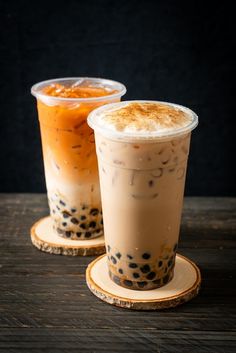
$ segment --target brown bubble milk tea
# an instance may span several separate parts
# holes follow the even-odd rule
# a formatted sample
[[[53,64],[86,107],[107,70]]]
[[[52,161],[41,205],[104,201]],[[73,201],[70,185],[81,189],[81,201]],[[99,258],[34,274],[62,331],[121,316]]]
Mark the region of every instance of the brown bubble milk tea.
[[[138,290],[146,290],[160,287],[168,283],[174,275],[175,258],[178,242],[187,163],[191,131],[197,124],[197,116],[190,110],[184,107],[172,104],[152,101],[132,101],[113,104],[97,109],[90,114],[88,121],[90,125],[95,131],[96,148],[98,159],[104,222],[104,227],[108,267],[110,278],[117,284],[127,288]]]

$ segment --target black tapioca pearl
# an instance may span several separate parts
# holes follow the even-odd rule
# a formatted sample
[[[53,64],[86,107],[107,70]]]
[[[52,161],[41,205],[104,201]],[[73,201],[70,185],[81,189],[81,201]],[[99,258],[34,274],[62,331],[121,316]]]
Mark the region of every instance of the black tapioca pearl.
[[[149,180],[148,185],[150,186],[148,187],[153,187],[154,183],[154,181],[153,180]]]
[[[103,220],[102,218],[100,224],[103,225]]]
[[[153,271],[149,273],[146,277],[148,280],[152,280],[156,277],[156,273]]]
[[[163,277],[163,284],[167,284],[169,280],[169,276],[167,273],[167,275]]]
[[[140,288],[144,288],[147,284],[147,282],[145,281],[139,281],[141,282],[137,282],[138,287]]]
[[[130,263],[129,266],[131,268],[137,268],[138,267],[136,263]]]
[[[81,215],[80,218],[80,220],[85,220],[86,218],[86,216],[85,215]]]
[[[148,253],[143,253],[142,258],[147,260],[148,259],[152,256]]]
[[[119,260],[121,257],[121,253],[117,252],[119,253],[116,253],[116,256]]]
[[[160,285],[161,283],[161,279],[157,279],[151,282],[156,285]]]
[[[59,200],[59,202],[62,206],[66,206],[66,204],[63,200]]]
[[[127,256],[130,260],[133,259],[133,256],[132,256],[128,254],[127,255]]]
[[[117,271],[121,274],[123,274],[123,270],[121,268]]]
[[[176,251],[178,246],[178,244],[176,243],[173,248],[173,251]]]
[[[90,233],[92,232],[85,232],[85,238],[90,238],[92,234]]]
[[[124,280],[124,284],[129,287],[132,287],[133,286],[133,282],[129,280]]]
[[[133,273],[133,277],[137,279],[138,278],[140,277],[139,273],[135,272]]]
[[[79,228],[86,229],[86,224],[85,223],[81,223],[80,226],[81,227]]]
[[[84,210],[88,207],[86,205],[82,205],[81,208],[83,210]]]
[[[96,233],[100,233],[101,231],[102,230],[98,229],[97,228]]]
[[[62,213],[64,218],[69,218],[70,214],[66,211],[63,211]]]
[[[76,225],[79,223],[78,219],[74,217],[72,217],[71,220],[72,223]]]
[[[60,210],[60,208],[57,204],[56,206],[57,210],[61,211]]]
[[[76,232],[77,237],[80,237],[82,233],[80,232]]]
[[[158,263],[158,267],[161,267],[163,265],[163,261],[160,260]]]
[[[117,276],[116,275],[112,275],[112,279],[116,284],[120,285],[120,278]]]
[[[89,227],[94,228],[96,227],[96,222],[95,221],[91,221],[89,224]]]
[[[97,214],[98,216],[99,210],[96,208],[92,208],[90,211],[90,215],[96,216]]]
[[[146,264],[147,265],[142,265],[144,266],[140,267],[140,269],[142,273],[146,273],[150,272],[150,266]]]
[[[113,263],[114,264],[118,263],[117,262],[116,258],[113,256],[111,256],[111,260]]]
[[[67,238],[71,237],[71,231],[66,231],[65,233],[66,237],[69,237]]]
[[[63,222],[62,224],[65,228],[67,226],[67,222]]]
[[[109,253],[111,249],[110,245],[109,244],[107,247],[108,251]]]
[[[74,213],[76,212],[76,208],[71,208],[71,212]]]
[[[173,260],[170,259],[168,262],[168,267],[171,267],[172,263],[173,265]]]

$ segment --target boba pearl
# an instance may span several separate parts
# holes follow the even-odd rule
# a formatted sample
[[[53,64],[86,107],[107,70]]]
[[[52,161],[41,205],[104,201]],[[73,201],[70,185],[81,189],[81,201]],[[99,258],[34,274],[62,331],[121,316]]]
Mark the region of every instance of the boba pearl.
[[[76,208],[71,208],[71,212],[74,213],[76,212]]]
[[[97,208],[93,208],[92,210],[91,208],[90,214],[94,216],[98,215],[99,211]]]
[[[156,276],[156,273],[152,271],[153,272],[151,272],[145,277],[149,280],[153,280]]]
[[[86,229],[86,225],[87,224],[83,223],[81,225],[80,223],[80,228],[85,229]]]
[[[69,218],[70,216],[70,215],[67,211],[63,211],[63,213],[62,213],[64,218]]]
[[[66,203],[64,201],[60,200],[59,202],[62,206],[66,206]]]
[[[89,227],[95,228],[96,226],[96,222],[95,221],[91,221],[89,224]]]
[[[120,285],[120,278],[118,276],[114,275],[112,275],[112,278],[115,283],[119,285]]]
[[[163,261],[159,261],[158,264],[159,267],[161,267],[163,263]]]
[[[147,260],[148,259],[152,256],[148,253],[143,253],[142,258]]]
[[[131,268],[137,268],[138,267],[136,263],[130,263],[129,266]]]
[[[123,270],[121,268],[117,271],[121,274],[123,274]]]
[[[169,279],[169,275],[167,274],[163,279],[163,284],[167,284]]]
[[[80,232],[76,232],[77,237],[80,237],[82,233]]]
[[[129,259],[133,259],[133,256],[132,256],[128,254],[127,256]]]
[[[68,223],[64,222],[61,224],[65,227],[68,225],[66,224]]]
[[[131,287],[133,284],[133,282],[129,280],[124,280],[124,284],[127,286]]]
[[[142,282],[137,282],[138,286],[141,288],[145,287],[147,284],[147,282],[145,281],[140,281]]]
[[[80,220],[85,220],[86,218],[86,216],[85,215],[81,215],[80,218]]]
[[[86,238],[90,238],[92,234],[90,233],[92,232],[86,232],[85,235]]]
[[[135,272],[133,273],[133,277],[137,279],[138,278],[140,277],[139,273]]]
[[[71,231],[66,231],[65,233],[66,237],[70,237],[71,235]]]
[[[116,256],[119,260],[121,257],[121,253],[117,252],[119,253],[116,253]]]
[[[76,219],[78,218],[73,217],[72,216],[71,221],[73,224],[77,224],[80,222]]]
[[[170,267],[172,265],[173,261],[171,260],[169,260],[168,263],[168,267]]]
[[[158,285],[162,284],[161,283],[161,279],[156,279],[158,280],[154,280],[153,283],[153,284]]]
[[[142,273],[146,273],[150,272],[150,266],[146,264],[147,265],[142,266],[140,269]]]
[[[116,258],[113,256],[111,256],[111,260],[113,263],[114,264],[118,263],[117,262]]]

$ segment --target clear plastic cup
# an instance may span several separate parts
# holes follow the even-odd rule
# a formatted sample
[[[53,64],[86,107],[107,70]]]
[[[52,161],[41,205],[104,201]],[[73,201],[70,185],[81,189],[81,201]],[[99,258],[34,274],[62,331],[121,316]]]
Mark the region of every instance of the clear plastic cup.
[[[88,117],[88,123],[95,131],[96,150],[98,158],[99,172],[103,211],[105,240],[106,244],[109,275],[114,282],[124,287],[137,290],[145,290],[160,287],[168,283],[173,277],[179,234],[185,180],[191,132],[197,125],[198,119],[195,113],[185,107],[168,103],[151,101],[153,103],[163,104],[183,110],[191,119],[187,126],[164,132],[158,131],[148,132],[143,130],[134,133],[115,130],[103,124],[101,117],[107,112],[123,107],[131,102],[124,102],[112,104],[94,110]],[[132,101],[142,104],[150,101]]]
[[[126,91],[125,86],[118,82],[98,78],[74,77],[55,79],[41,82],[36,84],[32,87],[31,92],[37,99],[37,103],[41,134],[46,182],[51,217],[53,221],[53,226],[58,235],[75,240],[91,239],[101,235],[103,231],[103,224],[96,154],[93,130],[87,124],[87,115],[94,109],[102,105],[113,102],[119,102],[121,97]],[[72,98],[48,95],[44,89],[52,86],[54,90],[57,84],[70,88],[75,87],[86,93],[84,98]]]

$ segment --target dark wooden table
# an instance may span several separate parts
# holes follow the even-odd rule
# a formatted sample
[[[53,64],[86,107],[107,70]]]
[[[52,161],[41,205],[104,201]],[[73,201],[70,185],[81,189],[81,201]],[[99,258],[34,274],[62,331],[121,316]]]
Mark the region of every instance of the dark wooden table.
[[[182,353],[206,353],[236,352],[236,290],[234,284],[236,268],[236,223],[235,219],[236,207],[236,199],[228,198],[186,198],[185,200],[179,252],[189,257],[199,265],[203,278],[202,287],[199,296],[184,305],[173,309],[156,312],[140,312],[122,309],[104,303],[91,294],[85,283],[85,268],[93,258],[71,257],[52,255],[38,251],[31,243],[29,233],[30,226],[37,220],[48,213],[45,194],[2,194],[0,202],[0,353],[24,353],[89,352],[93,353],[108,352]]]

